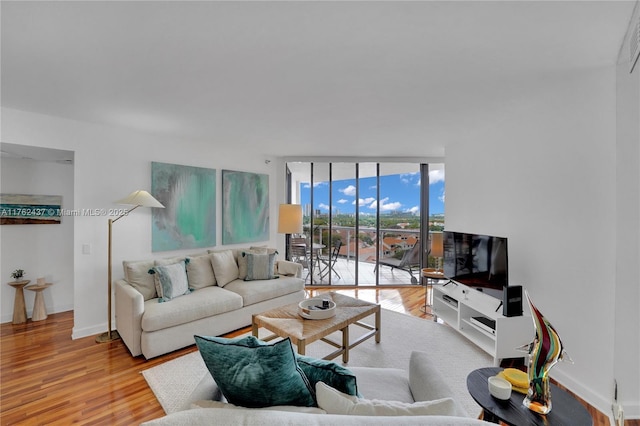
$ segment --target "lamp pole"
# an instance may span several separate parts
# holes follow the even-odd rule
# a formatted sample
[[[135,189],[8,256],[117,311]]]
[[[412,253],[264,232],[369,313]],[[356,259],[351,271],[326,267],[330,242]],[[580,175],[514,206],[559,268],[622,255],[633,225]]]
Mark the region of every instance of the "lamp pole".
[[[112,254],[112,231],[113,223],[125,216],[141,205],[137,205],[113,219],[108,219],[108,305],[107,309],[108,323],[108,331],[96,337],[96,342],[103,343],[119,339],[120,337],[116,329],[112,331]]]
[[[104,343],[116,340],[121,338],[117,330],[112,330],[112,243],[112,228],[114,223],[134,210],[139,207],[143,207],[164,208],[165,207],[146,191],[139,190],[132,193],[124,199],[116,203],[133,205],[133,207],[113,219],[108,220],[108,274],[107,320],[108,328],[107,332],[101,334],[96,337],[96,343]]]

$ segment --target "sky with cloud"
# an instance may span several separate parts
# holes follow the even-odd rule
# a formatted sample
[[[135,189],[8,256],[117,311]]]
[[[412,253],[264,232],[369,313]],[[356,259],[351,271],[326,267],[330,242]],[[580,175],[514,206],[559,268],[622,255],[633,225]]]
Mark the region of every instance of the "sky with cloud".
[[[418,172],[402,174],[380,176],[380,197],[378,202],[377,193],[376,177],[361,178],[358,202],[361,214],[374,214],[379,203],[381,214],[396,212],[419,214],[420,196],[420,174]],[[348,214],[355,212],[356,200],[356,182],[354,178],[344,180],[334,180],[332,190],[333,214],[343,213]],[[434,170],[429,173],[430,189],[430,214],[444,214],[445,188],[444,170]],[[324,213],[329,212],[329,182],[314,182],[314,207]],[[310,204],[310,183],[302,183],[300,192],[302,206]]]

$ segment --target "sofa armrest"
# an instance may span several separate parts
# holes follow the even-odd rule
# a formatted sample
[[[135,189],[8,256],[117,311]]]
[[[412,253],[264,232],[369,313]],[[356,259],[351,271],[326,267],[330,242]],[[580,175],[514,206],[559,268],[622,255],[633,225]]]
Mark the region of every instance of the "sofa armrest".
[[[141,323],[144,312],[144,296],[124,280],[117,280],[115,284],[115,297],[116,327],[121,337],[133,356],[137,356],[142,354],[141,345],[141,338],[142,330]]]
[[[468,415],[466,411],[456,399],[452,391],[449,387],[444,376],[440,373],[427,352],[413,351],[410,358],[409,375],[409,386],[412,394],[415,401],[429,401],[444,398],[453,398],[456,405],[456,416],[468,417]]]
[[[277,260],[276,263],[277,269],[277,273],[281,275],[294,276],[297,278],[302,278],[302,274],[303,268],[301,264],[295,262],[284,260]]]

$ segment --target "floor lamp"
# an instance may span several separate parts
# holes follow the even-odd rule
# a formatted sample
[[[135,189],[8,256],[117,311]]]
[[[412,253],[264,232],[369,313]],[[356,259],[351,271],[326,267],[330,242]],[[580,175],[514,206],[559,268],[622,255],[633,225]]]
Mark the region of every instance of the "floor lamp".
[[[280,204],[279,208],[278,225],[278,233],[285,234],[285,248],[287,261],[289,258],[289,247],[286,234],[301,234],[303,231],[302,206],[298,204]]]
[[[112,227],[113,223],[126,216],[132,211],[139,207],[165,208],[165,207],[146,191],[142,190],[138,190],[133,192],[125,198],[117,201],[114,203],[135,206],[121,214],[114,219],[108,219],[108,306],[107,310],[108,320],[108,331],[96,337],[96,342],[101,343],[109,342],[120,338],[119,334],[116,329],[112,331],[111,317],[112,315]]]
[[[437,273],[442,273],[440,262],[443,256],[443,233],[431,233],[431,247],[430,256],[434,257],[435,263],[435,269]]]

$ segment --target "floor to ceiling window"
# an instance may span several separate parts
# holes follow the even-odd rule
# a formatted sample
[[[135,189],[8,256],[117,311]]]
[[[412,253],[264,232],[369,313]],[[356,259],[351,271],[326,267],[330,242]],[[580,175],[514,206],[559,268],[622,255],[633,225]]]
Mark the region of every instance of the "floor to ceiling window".
[[[288,164],[290,202],[303,205],[304,236],[307,242],[308,258],[306,264],[307,284],[336,285],[399,285],[419,283],[421,267],[431,266],[432,260],[429,256],[429,231],[438,232],[444,228],[444,164],[395,163],[296,162]],[[430,185],[422,185],[423,180]]]

